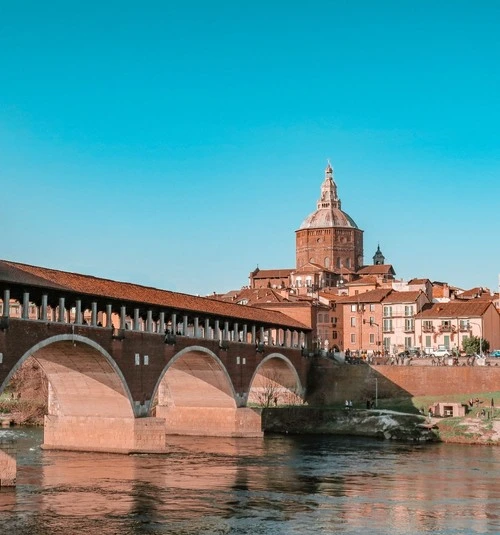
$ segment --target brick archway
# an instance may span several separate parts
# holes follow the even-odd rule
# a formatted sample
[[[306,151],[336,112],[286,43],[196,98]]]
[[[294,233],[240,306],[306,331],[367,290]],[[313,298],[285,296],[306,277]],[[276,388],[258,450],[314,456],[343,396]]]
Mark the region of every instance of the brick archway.
[[[299,376],[295,368],[289,359],[279,353],[270,353],[257,367],[251,380],[247,403],[262,406],[267,406],[285,404],[294,404],[303,400],[304,390],[301,384]]]
[[[4,389],[17,369],[31,356],[35,359],[46,375],[49,383],[49,415],[84,417],[91,416],[123,418],[131,418],[135,417],[131,394],[121,372],[108,352],[93,340],[79,335],[63,334],[48,338],[36,344],[25,352],[10,372],[1,386],[0,391]]]

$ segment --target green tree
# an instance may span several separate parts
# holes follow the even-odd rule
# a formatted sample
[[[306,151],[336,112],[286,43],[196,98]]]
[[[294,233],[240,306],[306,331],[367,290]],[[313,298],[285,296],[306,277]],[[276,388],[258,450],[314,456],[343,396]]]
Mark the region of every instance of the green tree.
[[[467,355],[475,354],[479,354],[482,348],[483,353],[489,351],[490,345],[488,341],[479,337],[472,336],[468,338],[463,341],[463,348]]]

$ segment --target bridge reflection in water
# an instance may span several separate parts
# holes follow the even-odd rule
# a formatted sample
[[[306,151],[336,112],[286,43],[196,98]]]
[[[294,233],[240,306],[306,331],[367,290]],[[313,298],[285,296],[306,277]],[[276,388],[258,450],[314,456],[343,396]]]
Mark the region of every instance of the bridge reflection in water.
[[[48,533],[151,534],[202,534],[225,533],[237,534],[330,533],[412,534],[500,533],[500,453],[499,449],[437,444],[421,446],[339,437],[285,437],[247,439],[182,437],[168,437],[168,455],[118,455],[41,450],[34,446],[21,460],[17,493],[0,493],[0,528],[14,533],[40,535]]]

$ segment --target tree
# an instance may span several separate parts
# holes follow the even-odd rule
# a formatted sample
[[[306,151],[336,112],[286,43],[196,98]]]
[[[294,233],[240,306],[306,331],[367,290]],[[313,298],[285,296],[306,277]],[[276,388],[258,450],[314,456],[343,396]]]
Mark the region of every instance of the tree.
[[[482,351],[485,352],[489,351],[490,343],[486,340],[476,336],[472,336],[462,341],[463,348],[467,355],[478,354]]]

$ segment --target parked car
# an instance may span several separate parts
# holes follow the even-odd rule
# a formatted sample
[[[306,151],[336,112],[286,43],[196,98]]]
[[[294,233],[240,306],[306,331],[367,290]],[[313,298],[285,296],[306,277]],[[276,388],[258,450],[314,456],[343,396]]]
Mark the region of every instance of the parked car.
[[[500,349],[495,349],[490,352],[490,357],[500,358]]]
[[[438,346],[438,349],[433,351],[431,355],[433,357],[443,357],[445,358],[450,356],[451,352],[448,347],[442,346]]]

